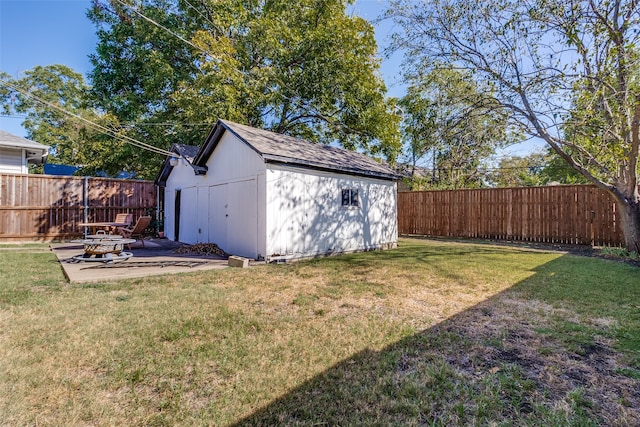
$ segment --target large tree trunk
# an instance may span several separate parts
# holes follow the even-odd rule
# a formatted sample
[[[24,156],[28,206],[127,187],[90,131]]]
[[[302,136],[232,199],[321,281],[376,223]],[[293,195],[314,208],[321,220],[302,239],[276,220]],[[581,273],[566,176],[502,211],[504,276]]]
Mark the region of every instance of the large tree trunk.
[[[625,199],[623,200],[617,199],[617,204],[619,209],[621,229],[623,233],[625,241],[625,246],[628,251],[634,251],[640,254],[640,202],[638,198],[634,200]]]

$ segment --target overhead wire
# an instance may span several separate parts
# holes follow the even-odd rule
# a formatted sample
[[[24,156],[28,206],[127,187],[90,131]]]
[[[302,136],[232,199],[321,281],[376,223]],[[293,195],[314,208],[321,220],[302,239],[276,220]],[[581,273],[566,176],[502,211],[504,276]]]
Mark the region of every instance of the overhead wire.
[[[150,18],[141,13],[137,9],[130,5],[120,0],[115,0],[124,6],[138,15],[143,19],[157,26],[163,30],[176,37],[185,43],[201,51],[206,54],[210,53],[186,39]]]
[[[1,78],[0,79],[0,83],[13,90],[51,108],[59,111],[66,115],[67,115],[83,122],[117,139],[119,139],[134,146],[159,154],[167,156],[172,156],[176,154],[140,141],[125,135],[118,135],[115,131],[67,110],[60,106],[45,100],[8,82]]]
[[[112,130],[66,110],[59,106],[44,100],[33,94],[24,91],[17,87],[12,85],[4,80],[0,79],[0,83],[10,87],[26,96],[30,97],[41,103],[86,123],[100,130],[117,139],[121,139],[130,144],[159,154],[171,156],[176,154],[137,140],[126,135],[119,135]],[[126,3],[121,0],[115,0],[120,4],[134,13],[144,20],[154,25],[192,47],[209,56],[211,52],[197,45],[140,12],[133,6]],[[177,125],[188,126],[211,126],[213,123],[171,123],[167,122],[161,123],[137,123],[128,123],[136,127],[145,126],[173,126]],[[195,10],[199,15],[209,22],[214,24],[189,2],[185,0],[188,6]],[[276,81],[284,87],[294,92],[298,92],[277,78]],[[296,103],[296,101],[285,95],[280,94],[286,99],[292,102]],[[237,70],[240,73],[250,77],[250,74],[245,71]],[[527,167],[515,167],[513,169],[523,169]],[[493,170],[508,168],[489,168]],[[318,113],[325,117],[319,111]]]
[[[178,34],[167,28],[153,19],[145,15],[133,6],[126,3],[121,0],[115,0],[119,3],[139,16],[146,21],[149,22],[198,50],[208,56],[212,56],[211,52],[187,40]],[[323,112],[311,106],[301,105],[301,108],[308,111],[310,110],[328,123],[332,123],[331,118],[326,116]],[[288,84],[275,76],[271,76],[278,84],[292,92],[298,94],[298,90],[289,86]],[[279,95],[295,105],[300,105],[298,101],[280,92]],[[235,70],[246,77],[258,80],[248,72],[237,69]],[[189,6],[200,13],[195,7],[185,0]],[[269,91],[274,91],[268,86],[264,88]],[[214,25],[210,20],[203,16],[207,21]]]
[[[204,19],[210,23],[215,27],[215,23],[214,23],[207,17],[198,9],[191,4],[188,0],[183,0],[183,1]]]
[[[42,99],[35,95],[25,91],[0,78],[0,83],[12,89],[41,103],[57,110],[67,115],[82,121],[100,130],[117,139],[125,139],[127,143],[162,155],[174,156],[175,153],[167,151],[135,139],[125,135],[119,135],[114,131],[76,114],[68,111],[59,106]],[[177,125],[188,126],[211,126],[213,123],[199,123],[159,122],[157,123],[134,123],[133,126],[173,126]],[[485,171],[520,170],[528,170],[545,167],[545,164],[531,164],[533,165],[521,166],[499,167],[482,167],[481,169]],[[466,168],[459,167],[449,168],[435,168],[436,171],[466,170]],[[428,173],[432,173],[435,169],[415,165],[423,172]],[[12,115],[0,114],[0,116],[15,118],[24,118],[28,116],[24,115]],[[131,123],[125,125],[132,125]]]

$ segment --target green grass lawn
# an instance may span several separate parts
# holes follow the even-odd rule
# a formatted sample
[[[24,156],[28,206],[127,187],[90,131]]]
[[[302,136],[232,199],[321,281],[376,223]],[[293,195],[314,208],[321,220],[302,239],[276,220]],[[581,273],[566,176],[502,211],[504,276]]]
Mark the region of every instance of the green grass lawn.
[[[0,247],[0,425],[76,426],[253,425],[517,425],[564,426],[640,425],[640,268],[608,260],[500,246],[402,238],[398,249],[313,260],[289,265],[271,265],[80,285],[68,285],[55,258],[44,246]]]

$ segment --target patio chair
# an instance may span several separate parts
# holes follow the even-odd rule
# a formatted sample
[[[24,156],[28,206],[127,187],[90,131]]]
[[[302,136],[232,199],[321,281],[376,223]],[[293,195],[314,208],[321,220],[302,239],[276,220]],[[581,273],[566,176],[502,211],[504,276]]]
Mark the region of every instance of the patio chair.
[[[133,214],[127,213],[120,213],[118,214],[117,214],[114,221],[112,222],[119,224],[126,224],[126,227],[130,227],[133,220]],[[118,231],[116,227],[107,227],[106,229],[109,234],[111,234]]]
[[[143,248],[144,246],[144,241],[143,234],[144,230],[148,227],[151,222],[152,218],[151,216],[140,216],[132,228],[122,227],[118,227],[118,233],[122,235],[125,238],[136,238],[137,235],[141,241]]]
[[[121,213],[117,214],[115,219],[114,222],[117,223],[123,223],[128,225],[126,226],[130,226],[133,220],[133,214],[129,213]]]

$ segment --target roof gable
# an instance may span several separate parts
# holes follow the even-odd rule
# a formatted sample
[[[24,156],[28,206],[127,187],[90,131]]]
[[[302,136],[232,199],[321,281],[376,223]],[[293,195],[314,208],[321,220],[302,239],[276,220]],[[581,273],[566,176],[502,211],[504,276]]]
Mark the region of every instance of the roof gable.
[[[228,131],[235,135],[239,140],[246,144],[261,156],[265,162],[293,165],[313,169],[338,172],[348,174],[386,179],[396,179],[397,175],[392,169],[363,154],[321,144],[312,143],[301,139],[219,119],[194,159],[194,165],[205,166],[208,160],[215,150],[224,132]]]

